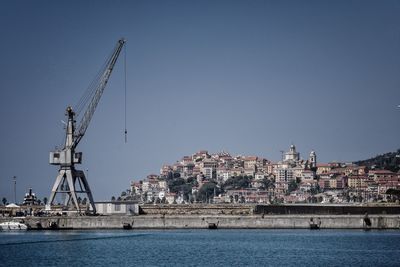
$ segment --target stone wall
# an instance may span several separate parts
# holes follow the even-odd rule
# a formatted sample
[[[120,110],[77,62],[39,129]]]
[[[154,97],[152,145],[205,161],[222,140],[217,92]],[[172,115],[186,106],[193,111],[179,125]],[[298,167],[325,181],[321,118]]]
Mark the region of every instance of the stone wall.
[[[156,205],[140,205],[140,214],[151,215],[249,215],[253,214],[253,212],[255,205],[249,205],[243,204],[239,205],[225,204],[196,204],[184,205],[170,204],[172,205],[164,204],[158,204]]]
[[[314,205],[305,205],[297,204],[293,205],[287,204],[289,205],[256,205],[254,208],[254,214],[308,214],[331,215],[345,215],[349,214],[356,215],[361,215],[366,213],[371,214],[400,214],[400,206],[396,205],[368,205],[359,206],[357,205],[342,205],[334,204],[320,205],[322,204]]]

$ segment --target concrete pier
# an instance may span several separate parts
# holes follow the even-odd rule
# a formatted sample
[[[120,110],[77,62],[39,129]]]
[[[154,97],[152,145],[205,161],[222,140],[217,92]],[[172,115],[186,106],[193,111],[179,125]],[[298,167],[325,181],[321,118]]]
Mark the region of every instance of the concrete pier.
[[[210,215],[206,216],[192,215],[151,215],[129,216],[114,215],[112,216],[84,216],[74,217],[70,216],[40,217],[10,218],[1,218],[0,222],[13,220],[18,221],[22,220],[29,225],[31,229],[114,229],[123,229],[123,225],[129,225],[129,228],[136,229],[207,229],[209,223],[216,223],[220,229],[306,229],[310,227],[310,219],[321,221],[320,229],[365,229],[364,215],[249,215],[245,216],[231,215]],[[400,215],[369,215],[371,223],[370,229],[400,229]]]
[[[144,229],[207,229],[209,225],[216,224],[219,228],[232,229],[236,228],[249,229],[305,229],[310,228],[310,224],[318,224],[320,229],[400,229],[400,205],[367,205],[363,206],[349,205],[269,205],[235,204],[209,204],[169,205],[162,204],[154,205],[144,205],[130,204],[122,209],[122,203],[110,203],[121,206],[116,214],[113,210],[99,209],[110,213],[97,216],[80,216],[74,212],[58,216],[45,216],[41,217],[29,216],[17,218],[13,217],[0,217],[0,222],[9,221],[23,221],[32,229]]]

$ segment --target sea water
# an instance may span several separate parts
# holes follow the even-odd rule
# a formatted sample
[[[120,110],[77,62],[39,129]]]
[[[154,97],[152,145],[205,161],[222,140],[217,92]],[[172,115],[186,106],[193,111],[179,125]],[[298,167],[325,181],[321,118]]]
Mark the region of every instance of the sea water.
[[[381,231],[340,230],[219,230],[172,230],[78,231],[39,231],[17,232],[0,232],[0,266],[155,266],[400,266],[400,231],[391,230]]]

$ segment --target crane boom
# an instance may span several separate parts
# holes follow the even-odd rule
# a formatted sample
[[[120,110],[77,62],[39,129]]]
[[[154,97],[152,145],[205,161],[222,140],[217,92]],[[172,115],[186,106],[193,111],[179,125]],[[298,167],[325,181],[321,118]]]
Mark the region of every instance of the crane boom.
[[[77,132],[73,143],[73,147],[76,148],[82,138],[85,134],[98,104],[106,86],[111,74],[120,53],[126,41],[124,39],[120,39],[117,44],[111,56],[108,60],[103,73],[99,79],[97,88],[92,99],[87,108],[77,128]]]

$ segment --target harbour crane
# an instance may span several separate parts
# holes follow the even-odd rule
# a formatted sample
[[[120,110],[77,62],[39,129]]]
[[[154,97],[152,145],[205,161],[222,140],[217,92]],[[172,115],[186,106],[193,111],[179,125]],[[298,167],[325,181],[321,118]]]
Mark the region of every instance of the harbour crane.
[[[78,212],[81,213],[80,204],[79,206],[77,194],[86,194],[93,214],[96,214],[96,209],[91,191],[87,180],[83,171],[75,169],[75,164],[82,164],[82,152],[76,152],[76,148],[84,136],[109,79],[121,51],[125,43],[125,39],[119,39],[111,55],[108,59],[96,78],[89,87],[86,93],[78,105],[77,110],[87,107],[77,127],[75,119],[77,115],[72,107],[68,106],[65,114],[67,118],[66,127],[66,136],[64,148],[50,152],[50,165],[59,165],[60,167],[56,180],[53,186],[49,200],[49,204],[52,205],[57,194],[64,194],[66,197],[64,201],[64,207],[69,207],[71,202]]]

